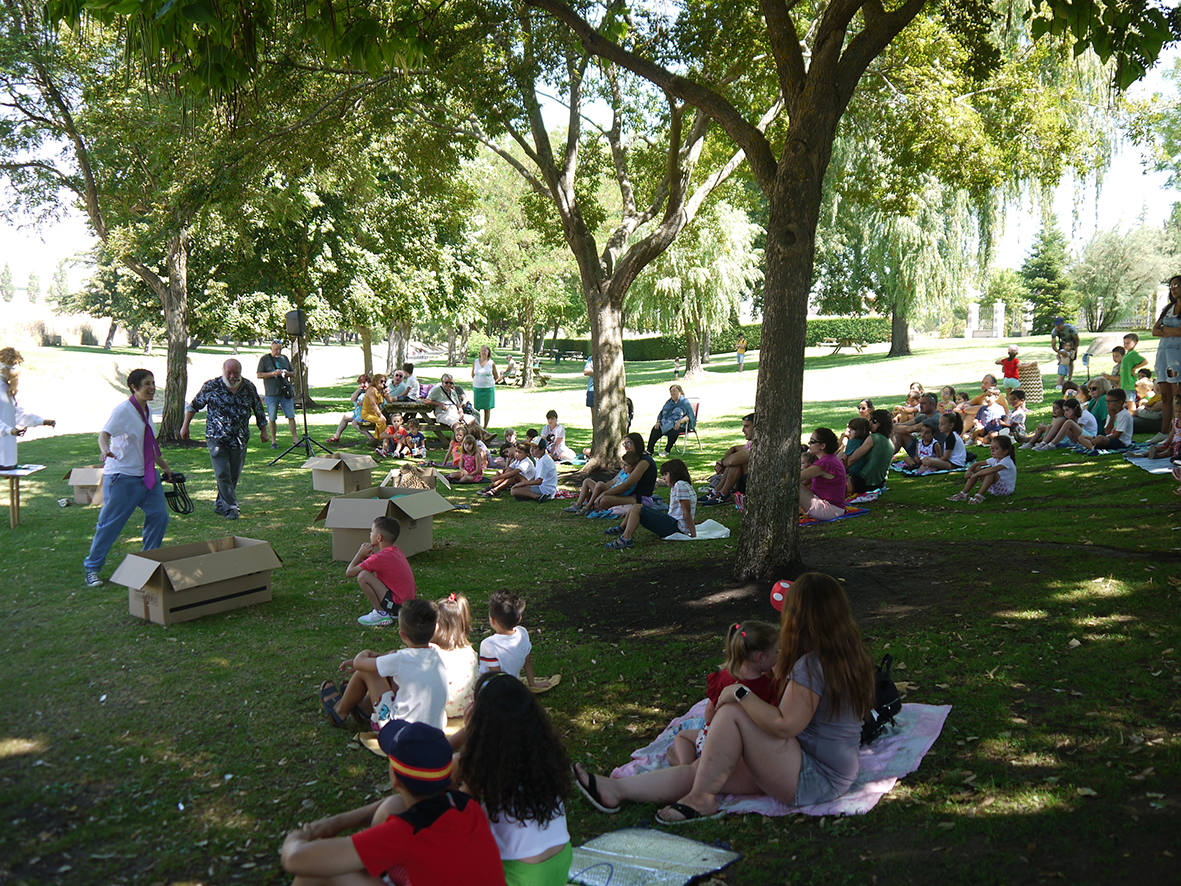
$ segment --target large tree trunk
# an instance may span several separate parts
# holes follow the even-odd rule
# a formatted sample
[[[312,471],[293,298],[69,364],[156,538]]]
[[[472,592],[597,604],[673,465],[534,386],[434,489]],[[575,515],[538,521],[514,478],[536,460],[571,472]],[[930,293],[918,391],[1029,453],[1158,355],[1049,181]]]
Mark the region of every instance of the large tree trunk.
[[[584,470],[588,472],[601,467],[613,467],[618,463],[620,443],[627,432],[626,384],[622,344],[622,298],[615,298],[603,293],[595,292],[587,295],[591,333],[595,389],[595,404],[592,410],[593,439],[590,456]]]
[[[402,367],[407,361],[407,349],[412,330],[412,324],[407,320],[396,320],[391,322],[387,340],[386,374],[390,377],[395,370]]]
[[[701,351],[701,359],[703,364],[708,364],[711,360],[711,342],[712,334],[710,329],[706,328],[703,332],[702,336]]]
[[[104,350],[111,350],[113,345],[113,341],[118,329],[118,321],[113,319],[112,318],[105,341],[103,346]]]
[[[905,306],[895,303],[891,315],[891,346],[888,357],[908,356],[912,354],[909,345],[909,330]]]
[[[371,376],[373,372],[372,343],[372,337],[371,330],[366,326],[358,326],[357,329],[359,334],[363,358],[363,372]]]
[[[188,315],[187,294],[187,264],[188,252],[187,231],[169,238],[167,262],[168,280],[161,294],[165,317],[167,344],[167,371],[164,402],[159,435],[162,441],[179,442],[187,389]]]
[[[769,218],[766,235],[765,298],[755,406],[755,442],[752,449],[742,525],[734,566],[735,574],[743,579],[770,580],[795,577],[801,566],[798,515],[805,333],[815,251],[815,234],[820,210],[821,187],[839,114],[833,109],[793,119],[769,201]]]
[[[686,362],[685,373],[686,377],[699,375],[702,371],[702,358],[701,341],[696,330],[692,324],[686,324],[685,330],[686,350]]]
[[[447,367],[455,367],[457,364],[457,343],[458,331],[455,325],[451,325],[448,330]]]

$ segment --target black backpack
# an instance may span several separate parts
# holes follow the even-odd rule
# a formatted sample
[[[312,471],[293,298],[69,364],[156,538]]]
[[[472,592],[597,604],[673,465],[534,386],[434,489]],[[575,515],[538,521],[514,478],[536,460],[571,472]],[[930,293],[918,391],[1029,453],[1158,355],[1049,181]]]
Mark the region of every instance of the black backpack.
[[[885,654],[875,669],[875,703],[863,722],[860,745],[869,744],[886,730],[887,726],[894,724],[894,717],[901,711],[902,701],[891,674],[893,660],[891,654]]]

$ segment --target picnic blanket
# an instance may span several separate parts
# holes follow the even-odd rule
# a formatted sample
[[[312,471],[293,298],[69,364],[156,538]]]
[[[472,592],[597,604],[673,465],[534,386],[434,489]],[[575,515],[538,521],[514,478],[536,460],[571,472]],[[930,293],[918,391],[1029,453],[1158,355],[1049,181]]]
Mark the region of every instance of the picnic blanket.
[[[731,534],[729,528],[710,518],[696,527],[696,537],[691,537],[683,533],[677,532],[665,537],[664,541],[689,541],[707,539],[717,539],[728,538]]]
[[[904,776],[915,771],[941,732],[952,706],[946,705],[904,704],[895,725],[872,743],[860,749],[860,773],[849,791],[832,801],[803,807],[785,804],[765,795],[720,795],[720,807],[731,813],[757,813],[767,816],[780,816],[797,813],[815,816],[847,814],[866,814]],[[700,729],[704,724],[705,698],[681,717],[675,718],[652,743],[633,752],[631,760],[611,773],[612,777],[633,775],[669,766],[667,754],[677,732],[683,729]]]
[[[852,496],[846,499],[846,504],[857,504],[875,501],[885,493],[887,488],[884,484],[882,487]]]
[[[1151,459],[1144,456],[1143,454],[1135,452],[1127,452],[1124,456],[1127,461],[1134,465],[1151,474],[1169,474],[1173,471],[1173,466],[1170,460],[1167,456],[1161,458]]]
[[[929,470],[924,473],[919,473],[917,468],[907,467],[900,461],[895,461],[890,464],[889,469],[901,473],[906,476],[930,476],[965,471],[967,466],[950,469]]]
[[[1064,446],[1060,443],[1054,449],[1065,449],[1078,454],[1095,457],[1118,454],[1125,455],[1142,455],[1147,452],[1147,444],[1136,444],[1126,449],[1091,449],[1076,443],[1070,443]]]
[[[869,513],[869,509],[847,506],[844,514],[830,519],[824,520],[819,519],[809,516],[801,516],[799,523],[800,526],[807,526],[822,523],[833,522],[849,518],[862,516]]]

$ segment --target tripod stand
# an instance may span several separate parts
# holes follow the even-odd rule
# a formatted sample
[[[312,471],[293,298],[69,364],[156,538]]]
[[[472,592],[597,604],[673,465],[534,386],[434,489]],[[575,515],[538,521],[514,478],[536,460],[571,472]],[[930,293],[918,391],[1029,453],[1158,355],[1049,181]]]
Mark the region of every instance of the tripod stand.
[[[310,436],[308,431],[307,414],[307,393],[303,370],[306,366],[306,345],[303,334],[295,337],[295,344],[299,353],[300,382],[302,393],[300,400],[303,424],[303,431],[302,436],[267,464],[272,466],[294,451],[301,448],[305,451],[307,457],[311,457],[313,453],[313,445],[330,455],[332,454],[331,450]]]

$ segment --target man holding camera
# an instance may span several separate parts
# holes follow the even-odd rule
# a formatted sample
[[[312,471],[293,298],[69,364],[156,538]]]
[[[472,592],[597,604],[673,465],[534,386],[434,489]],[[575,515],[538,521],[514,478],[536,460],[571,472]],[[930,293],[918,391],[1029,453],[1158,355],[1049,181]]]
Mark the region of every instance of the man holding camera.
[[[282,342],[277,339],[271,342],[269,354],[263,356],[258,363],[257,378],[264,381],[265,400],[269,422],[269,429],[272,448],[278,448],[276,429],[277,413],[280,405],[289,424],[292,441],[298,442],[294,408],[294,393],[290,380],[293,376],[293,367],[288,357],[282,354]]]

